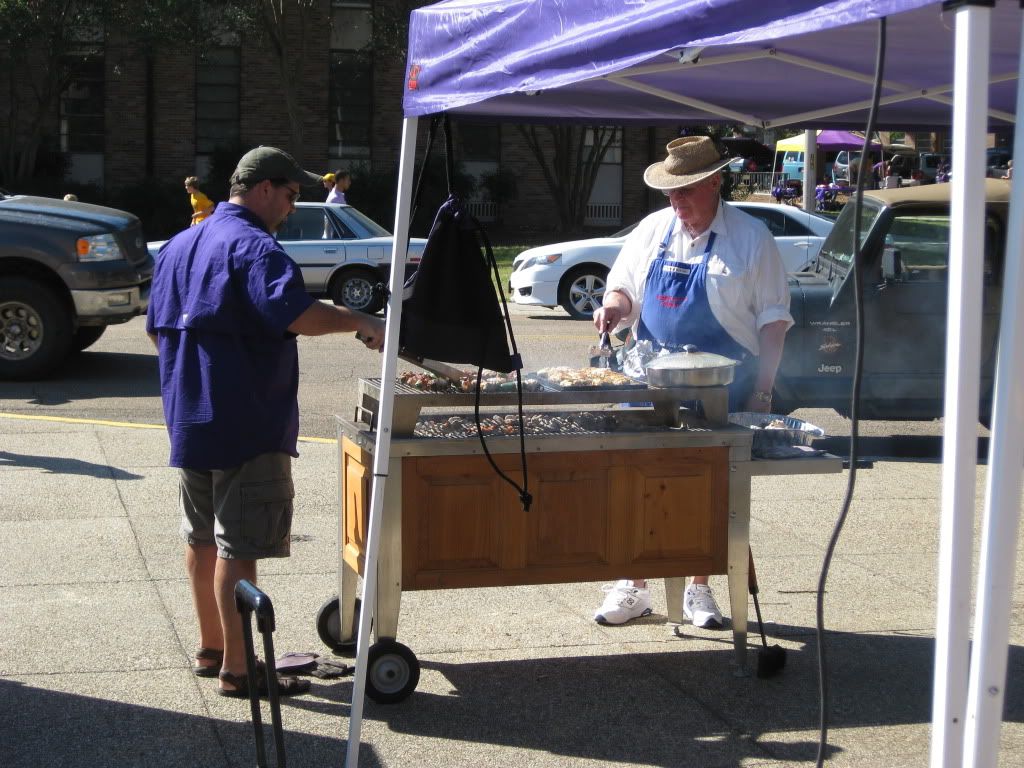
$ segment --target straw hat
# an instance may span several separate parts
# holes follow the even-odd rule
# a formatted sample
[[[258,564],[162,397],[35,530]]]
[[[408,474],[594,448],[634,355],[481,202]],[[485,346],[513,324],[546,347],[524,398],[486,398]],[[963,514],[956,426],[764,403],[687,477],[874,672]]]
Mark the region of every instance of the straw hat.
[[[676,139],[668,143],[666,148],[668,154],[665,160],[649,165],[644,174],[644,181],[651,189],[670,190],[693,185],[717,173],[730,162],[730,158],[721,156],[710,137],[704,136],[691,136]]]

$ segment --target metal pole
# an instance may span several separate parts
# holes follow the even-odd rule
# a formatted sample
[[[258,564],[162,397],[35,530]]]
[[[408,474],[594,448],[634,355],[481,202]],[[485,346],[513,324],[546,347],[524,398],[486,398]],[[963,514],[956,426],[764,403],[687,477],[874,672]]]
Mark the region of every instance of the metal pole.
[[[953,119],[953,171],[951,211],[942,488],[931,753],[931,768],[953,768],[961,765],[968,673],[970,589],[980,368],[982,272],[974,256],[984,239],[984,168],[988,89],[990,9],[958,3],[946,6],[955,9],[954,100]]]
[[[412,184],[414,175],[417,119],[406,117],[403,121],[391,271],[385,342],[383,353],[377,434],[373,462],[373,481],[364,564],[362,604],[358,629],[356,667],[353,687],[345,764],[346,768],[357,768],[367,671],[366,667],[373,615],[376,607],[377,565],[380,545],[384,492],[389,460],[395,384],[403,292],[405,255],[408,249],[408,235],[411,213]]]
[[[815,211],[817,178],[817,166],[816,162],[817,148],[816,138],[817,130],[805,130],[805,157],[803,181],[803,210],[810,212]]]
[[[1020,384],[1024,371],[1024,302],[1019,300],[1024,293],[1024,190],[1018,177],[1012,184],[1008,220],[998,358],[995,378],[990,446],[974,626],[975,636],[971,658],[964,754],[964,765],[972,768],[995,767],[997,763],[1006,679],[1010,615],[1014,583],[1015,558],[1020,514],[1022,471],[1024,463],[1024,388]],[[1020,57],[1017,93],[1018,116],[1024,114],[1024,57]],[[1015,146],[1024,147],[1024,125],[1019,118],[1015,127]]]

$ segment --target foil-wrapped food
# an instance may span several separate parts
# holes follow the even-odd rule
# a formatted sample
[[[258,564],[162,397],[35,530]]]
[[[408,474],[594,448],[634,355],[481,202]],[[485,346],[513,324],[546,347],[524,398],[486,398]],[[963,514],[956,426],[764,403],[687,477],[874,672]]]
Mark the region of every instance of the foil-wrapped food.
[[[822,429],[805,421],[781,414],[769,414],[753,412],[736,412],[728,415],[730,423],[748,428],[754,431],[752,449],[756,453],[762,453],[773,448],[789,446],[811,446],[814,440],[825,435]]]

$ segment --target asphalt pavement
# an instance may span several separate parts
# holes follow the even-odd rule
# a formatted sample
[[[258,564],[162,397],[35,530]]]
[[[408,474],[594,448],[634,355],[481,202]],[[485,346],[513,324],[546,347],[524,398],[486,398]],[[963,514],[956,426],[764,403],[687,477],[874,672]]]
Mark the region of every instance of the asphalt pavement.
[[[788,650],[788,666],[777,678],[735,677],[730,635],[667,622],[662,582],[652,582],[655,614],[624,627],[600,627],[590,618],[601,597],[600,584],[409,592],[403,595],[399,637],[419,658],[423,672],[417,690],[400,705],[365,704],[360,764],[367,766],[660,766],[665,768],[812,765],[818,748],[818,694],[815,589],[828,537],[839,510],[847,475],[754,479],[752,537],[769,640]],[[0,573],[0,767],[251,766],[256,762],[248,703],[215,695],[216,681],[194,677],[190,659],[197,645],[176,514],[176,475],[167,466],[167,437],[159,426],[74,418],[40,409],[0,415],[0,511],[5,533]],[[835,555],[826,598],[828,679],[831,697],[828,766],[927,766],[930,732],[940,474],[937,461],[884,459],[859,472],[855,502]],[[322,437],[300,443],[292,558],[265,562],[259,582],[277,607],[276,649],[330,654],[316,636],[315,613],[337,590],[337,447]],[[343,766],[353,678],[313,679],[311,693],[283,701],[285,741],[291,766]],[[1017,572],[1000,766],[1024,765],[1024,593]],[[977,511],[980,523],[985,468],[979,466]],[[756,625],[751,625],[749,658],[756,664]],[[711,578],[724,604],[724,577]]]

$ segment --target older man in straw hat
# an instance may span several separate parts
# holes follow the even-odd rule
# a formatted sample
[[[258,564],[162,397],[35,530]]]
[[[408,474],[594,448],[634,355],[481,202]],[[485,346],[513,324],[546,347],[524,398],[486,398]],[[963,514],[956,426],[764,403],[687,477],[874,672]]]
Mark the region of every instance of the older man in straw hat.
[[[647,216],[629,236],[610,272],[602,307],[593,314],[599,331],[630,327],[637,341],[649,341],[655,350],[678,350],[687,344],[740,361],[729,395],[729,410],[770,411],[772,389],[786,334],[793,321],[789,311],[789,297],[785,269],[772,236],[761,222],[720,201],[721,170],[728,164],[708,137],[682,137],[667,144],[667,158],[646,168],[644,182],[668,196],[670,207]],[[652,612],[649,593],[644,579],[631,579],[606,587],[607,597],[595,613],[596,622],[618,625]],[[722,617],[705,576],[696,576],[684,592],[684,615],[700,628],[723,628]]]

